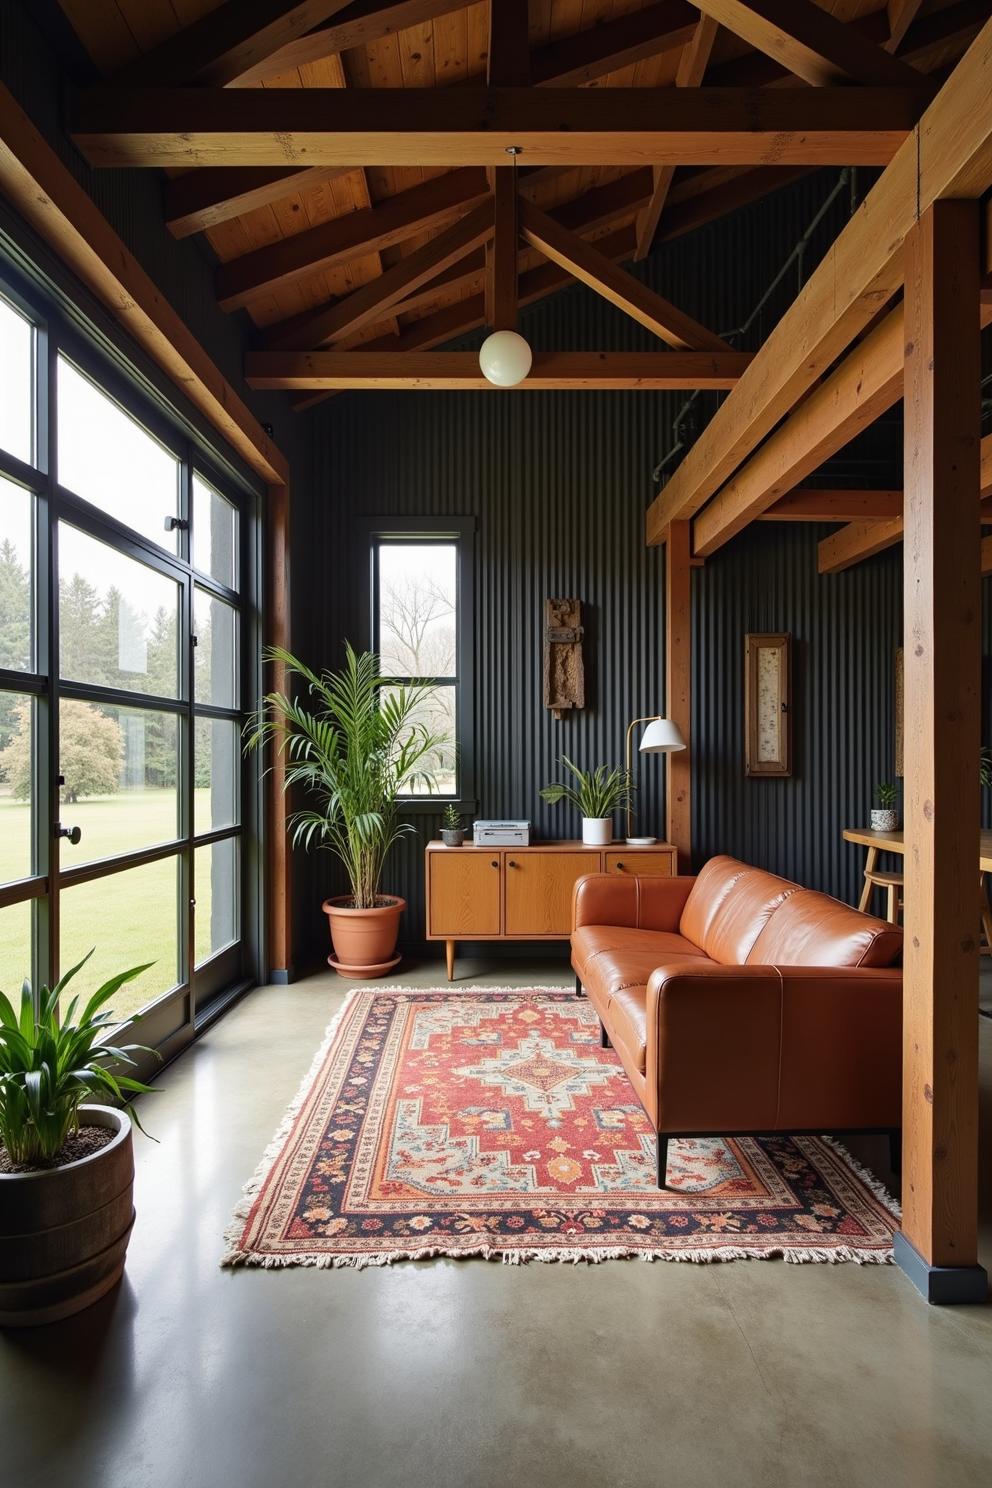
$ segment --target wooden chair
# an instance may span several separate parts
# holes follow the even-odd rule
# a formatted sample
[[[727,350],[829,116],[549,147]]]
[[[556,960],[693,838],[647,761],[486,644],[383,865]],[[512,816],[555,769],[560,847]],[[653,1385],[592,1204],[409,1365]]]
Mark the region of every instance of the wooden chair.
[[[868,900],[874,887],[882,889],[886,892],[886,920],[894,924],[900,924],[900,915],[903,905],[902,891],[904,886],[904,877],[902,873],[865,867],[865,882]]]

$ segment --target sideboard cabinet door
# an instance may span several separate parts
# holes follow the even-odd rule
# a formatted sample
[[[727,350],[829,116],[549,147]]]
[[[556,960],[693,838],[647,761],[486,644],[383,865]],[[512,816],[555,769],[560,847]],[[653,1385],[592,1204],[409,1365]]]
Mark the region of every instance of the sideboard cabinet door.
[[[621,850],[605,854],[606,872],[642,876],[672,876],[675,872],[673,855],[670,850],[654,852],[642,851],[632,853]]]
[[[509,937],[543,936],[565,938],[571,934],[572,895],[576,880],[585,874],[599,872],[600,854],[576,852],[523,852],[515,855],[510,848],[504,854],[505,892],[505,934]]]
[[[499,853],[454,850],[429,853],[429,934],[456,939],[470,939],[473,935],[497,936],[501,933],[500,912],[500,882]]]

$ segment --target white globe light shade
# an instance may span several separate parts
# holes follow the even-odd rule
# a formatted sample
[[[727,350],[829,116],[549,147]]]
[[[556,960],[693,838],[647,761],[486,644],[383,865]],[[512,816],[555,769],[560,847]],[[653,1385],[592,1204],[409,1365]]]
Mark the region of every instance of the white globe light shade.
[[[676,752],[685,748],[685,741],[677,724],[672,720],[665,718],[658,718],[649,723],[642,736],[639,746],[639,752]]]
[[[515,331],[503,330],[490,334],[480,348],[479,357],[480,368],[487,380],[495,386],[510,387],[518,385],[527,377],[532,365],[532,351],[527,341]]]

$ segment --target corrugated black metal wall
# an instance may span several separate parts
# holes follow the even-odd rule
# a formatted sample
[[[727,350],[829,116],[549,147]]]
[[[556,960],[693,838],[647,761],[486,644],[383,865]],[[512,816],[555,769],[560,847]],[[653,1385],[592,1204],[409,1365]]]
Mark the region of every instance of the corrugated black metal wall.
[[[530,816],[539,835],[573,835],[579,826],[565,809],[544,807],[538,795],[562,749],[585,763],[620,760],[627,720],[664,707],[663,563],[643,542],[643,513],[655,491],[650,471],[671,443],[670,425],[682,396],[622,393],[382,394],[331,399],[313,420],[317,518],[313,555],[323,575],[306,652],[321,665],[336,665],[343,636],[367,644],[367,617],[358,611],[351,576],[365,559],[351,535],[351,517],[359,514],[473,515],[477,518],[474,717],[479,815]],[[816,573],[816,542],[828,528],[761,524],[721,551],[694,576],[694,837],[697,859],[725,850],[850,899],[862,871],[861,854],[841,841],[841,827],[866,820],[873,784],[893,775],[893,658],[901,630],[901,554],[898,548],[844,574],[822,579]],[[745,318],[838,177],[830,171],[664,249],[642,268],[653,284],[717,331],[731,330]],[[795,635],[796,769],[790,780],[745,780],[743,773],[743,650],[746,631],[782,629]],[[542,600],[556,594],[575,594],[585,603],[588,706],[559,724],[541,706]],[[652,344],[639,327],[578,287],[527,313],[522,327],[537,348],[643,347]],[[824,484],[883,485],[901,481],[899,419],[880,423],[821,476]],[[416,835],[395,853],[387,884],[409,900],[407,939],[415,942],[424,924],[422,850],[439,819],[419,816]],[[644,830],[664,831],[663,763],[648,757],[640,767],[639,811]],[[806,274],[844,221],[847,194],[836,202],[806,255]],[[759,345],[801,281],[793,272],[749,341]],[[329,862],[317,862],[300,892],[314,904],[334,880]]]

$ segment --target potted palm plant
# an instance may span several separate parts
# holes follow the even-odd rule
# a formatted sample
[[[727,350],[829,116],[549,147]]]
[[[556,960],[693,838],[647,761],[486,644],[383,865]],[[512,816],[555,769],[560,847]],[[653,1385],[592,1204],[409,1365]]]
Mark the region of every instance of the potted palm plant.
[[[540,791],[541,798],[553,805],[564,800],[577,809],[582,816],[582,841],[588,845],[607,845],[613,840],[613,815],[617,809],[627,806],[633,789],[629,774],[619,768],[600,765],[590,772],[584,771],[563,754],[559,761],[574,775],[576,783],[551,783]]]
[[[285,788],[304,787],[313,803],[289,817],[293,844],[328,849],[343,863],[351,892],[324,900],[334,954],[327,961],[343,977],[366,979],[385,974],[400,962],[395,952],[404,899],[379,892],[386,854],[401,837],[415,829],[398,818],[398,796],[419,786],[433,791],[446,739],[423,722],[431,691],[430,684],[403,685],[381,675],[377,655],[357,652],[346,642],[344,667],[338,673],[316,673],[289,652],[275,647],[265,653],[306,684],[302,700],[277,692],[266,695],[249,727],[249,749],[270,741],[286,758]]]
[[[112,1288],[122,1275],[134,1215],[131,1107],[125,1096],[150,1089],[120,1070],[135,1063],[130,1055],[144,1046],[119,1043],[135,1019],[118,1020],[107,1006],[119,988],[148,968],[139,965],[108,980],[80,1007],[76,996],[59,1016],[59,1001],[83,961],[51,988],[43,987],[37,1015],[29,982],[23,983],[19,1013],[0,991],[0,1326],[40,1325],[55,1321],[86,1308]],[[122,1103],[123,1109],[85,1102],[96,1095]],[[103,1042],[113,1028],[114,1043]]]

